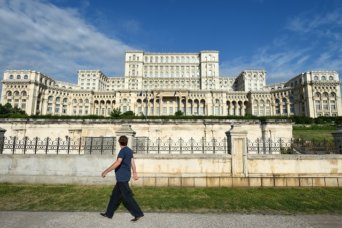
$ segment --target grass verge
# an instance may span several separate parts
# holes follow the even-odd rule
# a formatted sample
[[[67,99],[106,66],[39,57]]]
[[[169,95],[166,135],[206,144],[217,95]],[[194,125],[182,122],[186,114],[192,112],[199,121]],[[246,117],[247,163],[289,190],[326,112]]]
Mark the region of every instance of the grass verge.
[[[201,213],[210,212],[221,213],[226,212],[249,213],[304,214],[320,213],[321,214],[342,214],[342,188],[171,188],[133,187],[135,197],[145,212],[196,212]],[[86,186],[64,185],[28,185],[0,184],[0,210],[51,211],[103,211],[106,207],[112,188],[109,186]],[[124,210],[121,206],[120,210]]]
[[[293,132],[293,137],[296,138],[300,138],[305,140],[314,141],[324,141],[324,140],[332,142],[333,141],[333,137],[331,133],[335,131],[335,130],[324,129],[320,130],[314,129],[294,129]]]

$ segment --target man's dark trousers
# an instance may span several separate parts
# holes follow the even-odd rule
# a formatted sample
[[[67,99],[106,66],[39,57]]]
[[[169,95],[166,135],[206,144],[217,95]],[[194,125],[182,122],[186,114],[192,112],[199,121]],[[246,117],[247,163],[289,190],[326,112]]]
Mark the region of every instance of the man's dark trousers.
[[[106,215],[111,218],[112,216],[113,218],[114,213],[119,206],[122,201],[124,205],[131,214],[135,217],[140,217],[144,215],[139,206],[133,197],[133,196],[132,192],[127,181],[127,182],[117,182],[113,189],[111,197],[107,207]]]

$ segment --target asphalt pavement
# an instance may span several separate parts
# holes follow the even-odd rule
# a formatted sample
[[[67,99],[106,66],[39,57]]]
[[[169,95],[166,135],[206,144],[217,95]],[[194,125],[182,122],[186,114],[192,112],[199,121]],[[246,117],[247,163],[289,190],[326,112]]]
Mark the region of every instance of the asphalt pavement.
[[[127,213],[116,213],[112,219],[102,217],[99,213],[91,212],[38,212],[4,211],[0,211],[0,228],[56,228],[54,227],[62,228],[66,227],[81,228],[93,228],[112,227],[129,228],[133,227],[146,228],[180,228],[237,227],[251,227],[256,228],[260,227],[264,228],[273,227],[279,228],[288,227],[295,228],[300,227],[327,228],[342,227],[342,215],[281,215],[259,214],[246,214],[226,213],[222,214],[178,213],[145,213],[145,216],[136,222],[131,222],[132,216]]]

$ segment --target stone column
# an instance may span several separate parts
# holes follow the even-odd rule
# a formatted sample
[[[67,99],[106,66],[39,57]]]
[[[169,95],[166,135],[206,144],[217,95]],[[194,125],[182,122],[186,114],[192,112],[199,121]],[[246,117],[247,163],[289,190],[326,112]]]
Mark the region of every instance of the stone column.
[[[5,136],[6,129],[0,128],[0,154],[3,154],[4,142],[5,138],[4,134]]]
[[[229,109],[229,115],[232,116],[233,114],[233,106],[232,102],[230,102]]]
[[[248,175],[247,162],[247,132],[240,129],[240,126],[236,126],[232,125],[232,128],[228,131],[226,133],[228,141],[228,147],[232,158],[231,161],[231,172],[233,177],[247,177]]]
[[[163,105],[164,107],[163,102],[163,96],[160,96],[160,100],[159,105],[160,103],[159,108],[159,116],[161,115],[165,115],[163,113]]]
[[[126,136],[128,138],[128,142],[127,146],[133,149],[133,143],[135,136],[136,132],[131,128],[131,125],[126,124],[122,124],[120,130],[119,128],[116,132],[116,154],[120,149],[120,145],[118,141],[118,140],[120,136]]]
[[[241,116],[245,116],[245,108],[246,108],[244,104],[241,104]]]

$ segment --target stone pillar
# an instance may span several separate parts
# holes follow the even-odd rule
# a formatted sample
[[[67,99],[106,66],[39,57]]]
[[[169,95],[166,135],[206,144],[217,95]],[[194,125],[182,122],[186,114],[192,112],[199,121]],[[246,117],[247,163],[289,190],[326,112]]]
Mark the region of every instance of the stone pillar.
[[[246,177],[248,176],[247,161],[247,132],[240,129],[240,126],[236,126],[232,125],[232,128],[228,131],[226,133],[228,141],[228,147],[232,158],[231,161],[231,172],[233,177]]]
[[[120,149],[120,145],[118,141],[119,137],[122,136],[126,136],[128,138],[128,142],[127,146],[133,149],[133,143],[135,136],[136,132],[131,128],[131,125],[125,124],[121,125],[121,128],[116,131],[116,151],[117,153]]]
[[[336,152],[340,154],[342,154],[342,126],[338,126],[338,130],[332,133],[333,136],[336,149]]]
[[[245,116],[245,110],[246,108],[244,104],[242,104],[241,107],[241,116]]]
[[[163,100],[163,96],[160,96],[160,101],[159,105],[160,103],[159,108],[159,116],[161,115],[165,115],[163,113],[163,105],[164,107]]]
[[[2,128],[0,128],[0,154],[3,154],[4,142],[5,138],[4,134],[5,135],[6,130]]]

